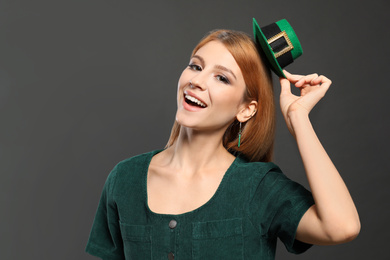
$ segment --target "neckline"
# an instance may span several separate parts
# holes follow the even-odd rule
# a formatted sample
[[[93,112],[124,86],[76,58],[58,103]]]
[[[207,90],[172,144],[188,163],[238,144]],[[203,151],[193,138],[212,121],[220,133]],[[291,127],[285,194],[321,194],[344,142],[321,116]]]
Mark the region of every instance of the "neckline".
[[[236,156],[235,158],[228,168],[225,172],[223,177],[217,189],[213,195],[210,199],[200,206],[190,211],[184,212],[179,214],[175,214],[159,213],[152,211],[149,207],[148,201],[147,182],[148,173],[150,164],[153,157],[155,155],[161,152],[166,149],[160,149],[150,152],[145,160],[145,166],[143,174],[144,174],[144,198],[145,206],[148,212],[153,215],[163,217],[179,217],[196,213],[210,204],[214,201],[223,188],[223,187],[226,182],[226,180],[232,171],[236,166],[236,162],[239,160],[239,156]]]

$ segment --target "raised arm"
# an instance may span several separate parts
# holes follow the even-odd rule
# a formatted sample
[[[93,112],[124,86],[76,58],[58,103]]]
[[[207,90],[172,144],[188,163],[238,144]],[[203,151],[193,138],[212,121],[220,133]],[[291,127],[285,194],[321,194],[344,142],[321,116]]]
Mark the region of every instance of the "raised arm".
[[[296,239],[307,243],[323,245],[337,244],[347,242],[355,238],[360,231],[360,223],[358,214],[356,208],[347,188],[338,171],[327,154],[320,142],[312,126],[308,116],[310,111],[325,94],[331,85],[331,81],[324,76],[320,76],[313,74],[305,76],[297,75],[293,75],[285,71],[286,79],[280,78],[281,89],[280,102],[281,109],[289,130],[296,140],[306,173],[311,190],[316,204],[310,208],[302,218],[299,224],[296,235]],[[301,90],[301,96],[296,96],[291,93],[291,84],[293,84]]]

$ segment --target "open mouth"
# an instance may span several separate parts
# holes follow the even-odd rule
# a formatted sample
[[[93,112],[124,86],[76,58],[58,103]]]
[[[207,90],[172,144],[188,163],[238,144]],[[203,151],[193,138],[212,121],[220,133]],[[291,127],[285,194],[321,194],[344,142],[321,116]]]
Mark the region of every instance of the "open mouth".
[[[208,106],[203,102],[194,97],[187,94],[184,94],[184,98],[186,103],[192,106],[198,107],[200,108],[204,108]]]

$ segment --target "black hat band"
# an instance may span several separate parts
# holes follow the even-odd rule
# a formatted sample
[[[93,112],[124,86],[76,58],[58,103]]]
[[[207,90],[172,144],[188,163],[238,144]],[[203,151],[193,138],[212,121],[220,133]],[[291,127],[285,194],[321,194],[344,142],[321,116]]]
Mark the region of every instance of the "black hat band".
[[[269,45],[270,45],[281,68],[285,67],[293,62],[293,58],[290,51],[293,47],[286,33],[281,31],[279,27],[276,23],[274,23],[267,26],[261,28],[261,30],[268,41]]]

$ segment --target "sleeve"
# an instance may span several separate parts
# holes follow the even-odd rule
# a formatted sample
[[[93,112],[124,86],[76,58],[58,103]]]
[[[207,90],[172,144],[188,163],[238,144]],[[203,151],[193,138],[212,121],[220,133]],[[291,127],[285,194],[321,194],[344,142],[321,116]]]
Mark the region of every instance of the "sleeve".
[[[263,219],[261,220],[261,231],[263,235],[273,238],[278,237],[284,244],[287,250],[292,253],[297,254],[303,253],[312,246],[295,239],[297,228],[302,217],[305,213],[314,203],[311,193],[301,185],[289,179],[277,168],[267,173],[262,180],[257,188],[256,193],[254,197],[258,199],[262,202],[260,206],[257,207],[257,214],[261,215]]]
[[[117,170],[116,166],[109,175],[105,183],[98,206],[92,227],[86,248],[86,252],[90,254],[101,258],[102,259],[107,259],[114,260],[125,259],[123,251],[123,244],[119,224],[119,217],[116,205],[113,196],[113,189],[115,182]]]

